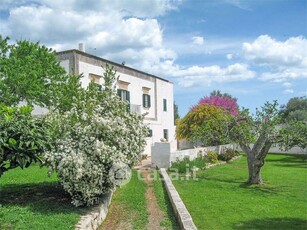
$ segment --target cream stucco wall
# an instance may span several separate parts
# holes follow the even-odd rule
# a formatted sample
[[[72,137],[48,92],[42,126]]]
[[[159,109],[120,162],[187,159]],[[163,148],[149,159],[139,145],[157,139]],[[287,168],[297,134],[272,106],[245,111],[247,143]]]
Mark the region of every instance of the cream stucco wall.
[[[152,137],[147,137],[147,145],[143,154],[151,155],[151,146],[156,142],[161,142],[161,138],[163,138],[163,130],[166,129],[168,130],[169,141],[171,144],[172,151],[176,150],[177,144],[175,137],[175,133],[173,103],[174,100],[173,95],[173,84],[170,82],[154,76],[132,69],[128,67],[128,71],[124,66],[115,63],[116,70],[120,81],[129,83],[127,89],[130,93],[130,104],[139,106],[142,114],[147,113],[144,122],[152,131]],[[81,81],[83,87],[87,87],[90,82],[89,74],[94,74],[103,77],[104,70],[101,66],[104,60],[78,51],[74,59],[67,53],[60,58],[61,64],[69,73],[69,68],[75,67],[74,74],[83,74]],[[151,108],[144,108],[142,104],[143,102],[142,96],[144,87],[146,89],[151,99]],[[167,111],[163,111],[163,99],[166,99],[167,103]],[[103,79],[102,77],[99,83],[103,84]]]

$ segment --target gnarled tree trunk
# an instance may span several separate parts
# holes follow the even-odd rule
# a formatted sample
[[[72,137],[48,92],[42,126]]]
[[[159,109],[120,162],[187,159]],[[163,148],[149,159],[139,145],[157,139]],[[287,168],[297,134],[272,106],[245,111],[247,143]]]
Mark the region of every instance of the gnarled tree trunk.
[[[255,144],[254,145],[252,149],[248,146],[243,144],[240,144],[240,145],[242,149],[247,155],[247,159],[249,175],[247,183],[251,184],[262,184],[261,169],[264,164],[264,160],[272,144],[270,141],[263,139],[259,138]]]

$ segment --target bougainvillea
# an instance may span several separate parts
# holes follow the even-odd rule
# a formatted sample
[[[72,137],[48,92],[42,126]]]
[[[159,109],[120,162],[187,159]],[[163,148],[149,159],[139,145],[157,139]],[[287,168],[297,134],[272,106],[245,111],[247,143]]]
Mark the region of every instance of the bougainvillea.
[[[65,190],[71,195],[73,204],[77,206],[82,205],[92,205],[99,201],[99,197],[113,189],[117,184],[111,177],[110,173],[114,165],[127,165],[131,167],[139,160],[140,154],[143,150],[145,145],[145,138],[147,134],[147,128],[143,123],[143,117],[134,113],[130,113],[127,109],[127,104],[119,99],[115,93],[114,86],[115,73],[107,67],[105,77],[105,86],[103,91],[94,90],[94,88],[87,93],[79,92],[85,96],[78,99],[74,98],[70,111],[54,111],[49,118],[54,128],[53,132],[57,140],[55,146],[52,151],[46,153],[46,158],[51,170],[55,170],[58,174],[61,183]]]
[[[222,95],[222,96],[211,95],[211,96],[200,99],[199,104],[205,104],[212,105],[223,108],[224,109],[230,112],[231,115],[236,116],[238,115],[238,110],[239,108],[236,99],[234,98],[229,97],[225,96]]]

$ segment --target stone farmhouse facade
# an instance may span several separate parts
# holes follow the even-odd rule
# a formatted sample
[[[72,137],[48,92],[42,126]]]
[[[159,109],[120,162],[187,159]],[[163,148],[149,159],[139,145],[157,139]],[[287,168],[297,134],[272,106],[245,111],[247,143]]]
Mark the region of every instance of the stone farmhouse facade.
[[[149,127],[150,131],[146,141],[148,142],[143,154],[151,155],[151,146],[156,142],[166,141],[170,143],[174,151],[177,147],[177,142],[175,138],[175,133],[173,103],[174,103],[173,92],[173,83],[167,80],[141,71],[136,69],[101,58],[83,51],[81,46],[81,50],[72,49],[60,52],[57,53],[57,58],[60,62],[61,66],[70,74],[82,74],[81,83],[83,87],[87,87],[91,81],[99,85],[103,84],[103,75],[104,71],[103,67],[107,64],[113,66],[119,76],[116,88],[117,88],[117,94],[121,99],[129,102],[130,111],[140,114],[147,114],[143,122]]]

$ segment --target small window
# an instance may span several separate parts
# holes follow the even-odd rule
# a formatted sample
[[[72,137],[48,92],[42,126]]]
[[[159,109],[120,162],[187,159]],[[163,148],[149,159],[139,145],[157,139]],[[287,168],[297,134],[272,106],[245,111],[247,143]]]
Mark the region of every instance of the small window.
[[[163,129],[163,137],[167,142],[169,138],[168,135],[168,129]]]
[[[89,76],[90,82],[100,91],[102,91],[102,85],[100,84],[100,80],[101,76],[93,74],[90,73]]]
[[[167,111],[167,100],[165,99],[163,99],[163,111]]]
[[[143,94],[143,107],[146,108],[150,108],[151,106],[151,99],[150,95],[146,94]]]
[[[150,130],[149,128],[147,137],[152,137],[153,136],[153,132],[151,128]]]
[[[130,92],[126,90],[120,89],[117,90],[117,95],[119,96],[122,101],[126,101],[130,102]]]

